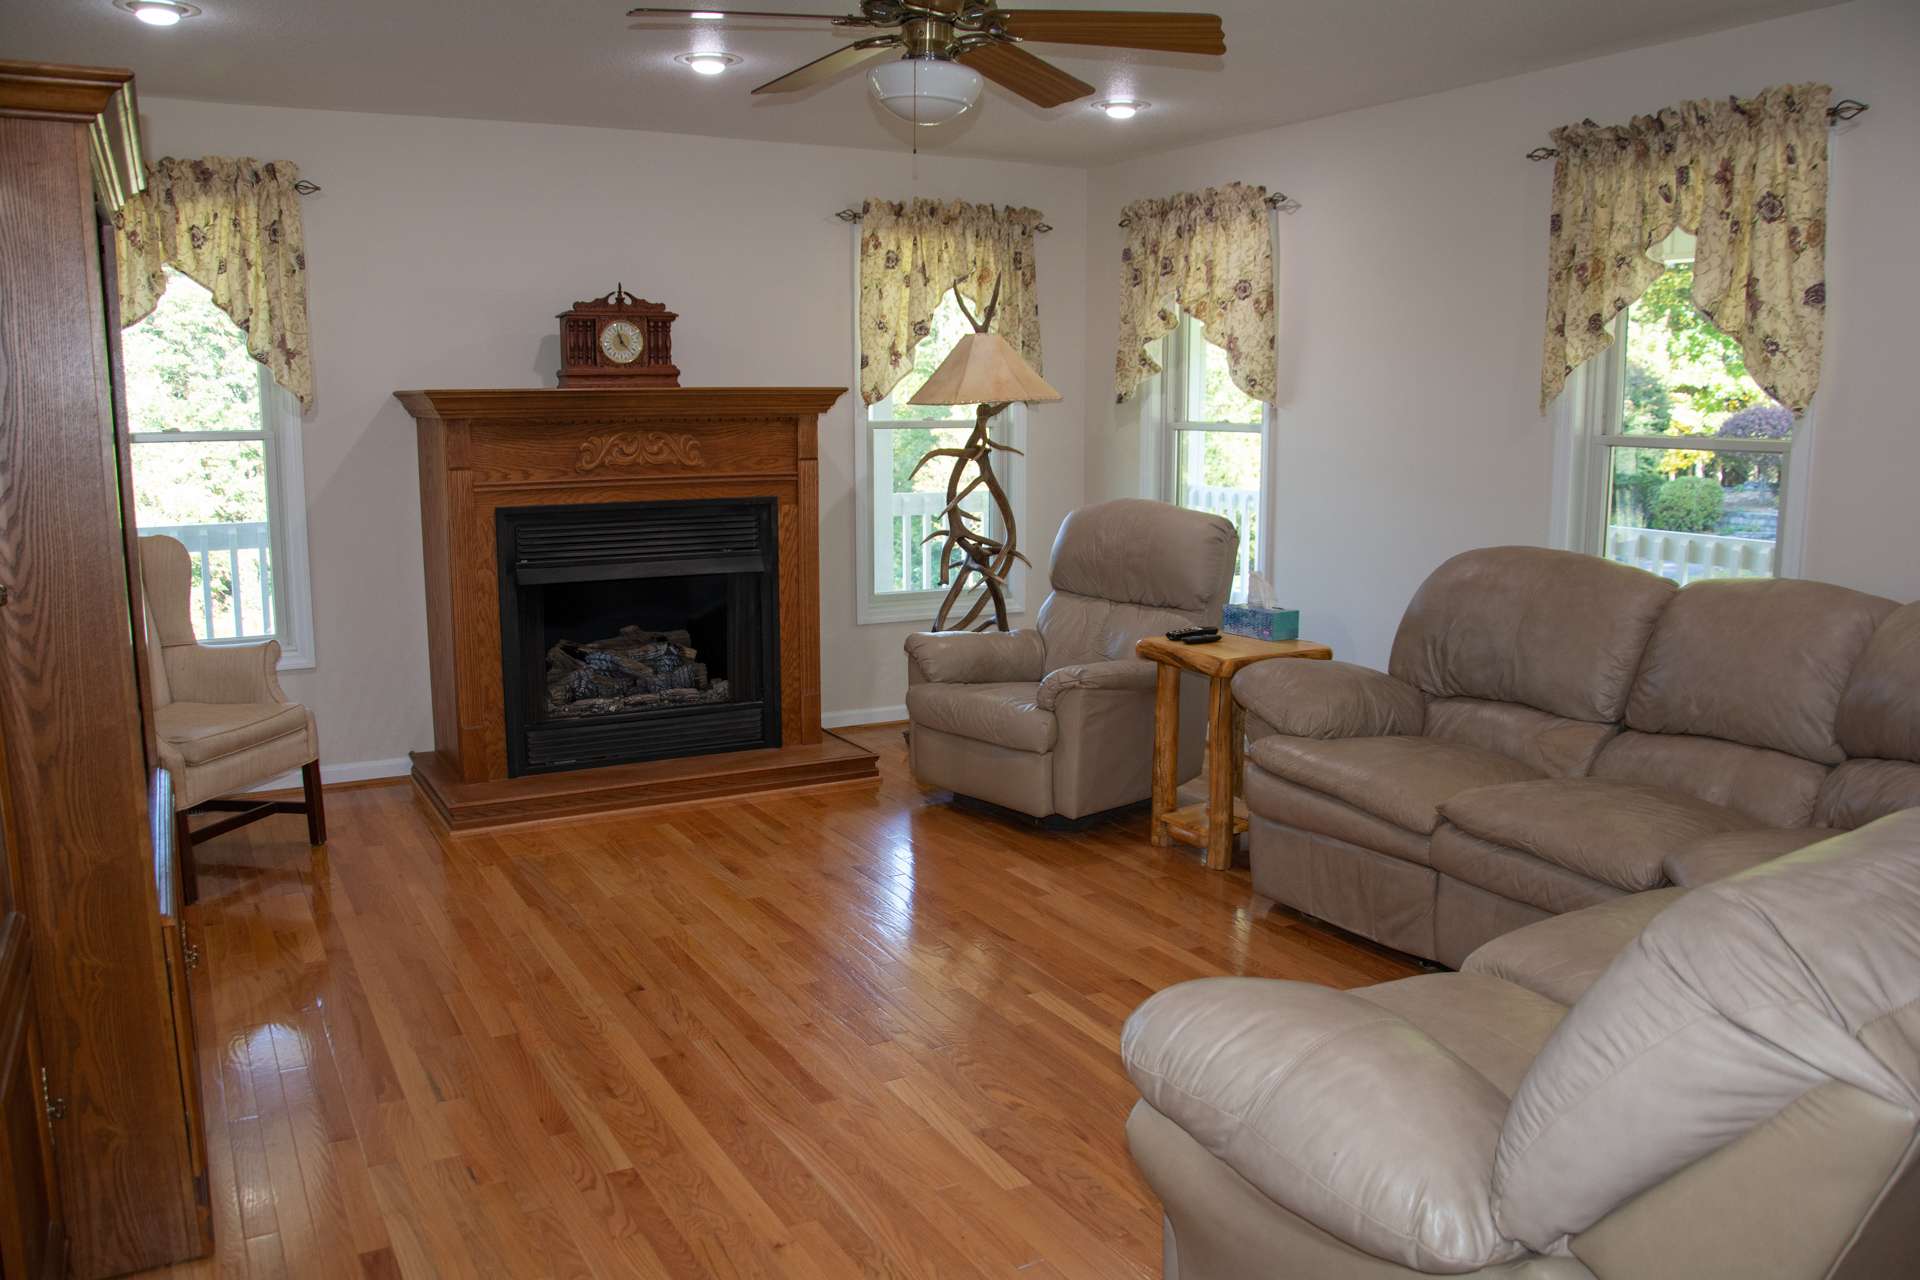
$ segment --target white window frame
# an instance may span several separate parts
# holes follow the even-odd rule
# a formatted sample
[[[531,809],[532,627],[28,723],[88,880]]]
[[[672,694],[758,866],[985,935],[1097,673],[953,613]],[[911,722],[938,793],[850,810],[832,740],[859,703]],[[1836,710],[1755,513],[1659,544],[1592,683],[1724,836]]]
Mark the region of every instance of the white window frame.
[[[1183,311],[1174,330],[1158,341],[1154,357],[1162,368],[1142,397],[1143,493],[1174,505],[1181,505],[1178,452],[1182,434],[1192,431],[1254,433],[1261,435],[1259,483],[1255,500],[1259,535],[1250,568],[1273,581],[1274,550],[1269,505],[1275,452],[1274,405],[1262,400],[1259,424],[1220,423],[1189,419],[1187,413],[1201,383],[1204,360],[1195,358],[1195,350],[1206,341],[1201,324]]]
[[[128,439],[133,447],[149,444],[182,447],[196,443],[227,443],[257,439],[263,444],[270,548],[273,566],[275,634],[282,648],[277,670],[309,670],[316,666],[311,599],[300,404],[295,396],[277,383],[265,365],[258,366],[261,425],[257,431],[131,432]],[[260,637],[201,639],[210,646],[259,643]]]
[[[1610,498],[1612,448],[1659,448],[1666,437],[1629,434],[1622,431],[1627,351],[1627,314],[1624,310],[1612,323],[1612,341],[1607,349],[1575,369],[1550,411],[1554,432],[1554,480],[1550,512],[1550,545],[1606,558],[1606,521]],[[1713,452],[1769,455],[1781,458],[1780,514],[1773,557],[1774,577],[1799,577],[1804,558],[1805,498],[1811,468],[1815,413],[1812,407],[1799,416],[1790,442],[1695,437]],[[1650,252],[1670,265],[1693,260],[1693,236],[1678,229]]]
[[[876,486],[881,473],[891,477],[891,465],[882,473],[875,458],[882,431],[897,427],[973,427],[974,417],[945,421],[875,419],[860,396],[859,345],[858,226],[854,230],[854,465],[856,568],[856,624],[865,625],[931,621],[946,593],[944,588],[915,591],[879,591],[875,579],[878,545],[891,538],[891,514],[880,501]],[[1017,525],[1027,528],[1025,454],[1028,420],[1028,406],[1015,402],[994,419],[991,430],[995,439],[1021,452],[995,454],[995,474],[1007,494]],[[1027,568],[1016,563],[1007,583],[1007,608],[1010,621],[1025,614]],[[999,526],[990,506],[991,530]]]

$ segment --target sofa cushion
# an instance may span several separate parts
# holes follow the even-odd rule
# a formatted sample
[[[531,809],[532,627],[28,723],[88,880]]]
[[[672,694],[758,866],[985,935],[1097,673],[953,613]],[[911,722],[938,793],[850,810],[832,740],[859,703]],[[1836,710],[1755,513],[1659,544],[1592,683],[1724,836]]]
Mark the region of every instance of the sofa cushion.
[[[1468,698],[1436,699],[1426,707],[1424,734],[1474,746],[1522,761],[1548,777],[1584,776],[1607,741],[1619,731],[1616,725],[1592,723],[1549,714],[1523,704]],[[1279,664],[1267,663],[1248,669],[1254,671]]]
[[[1429,856],[1435,869],[1450,878],[1503,899],[1555,914],[1576,910],[1614,899],[1623,890],[1512,846],[1476,837],[1444,821],[1432,837]]]
[[[1678,887],[1627,895],[1526,926],[1488,942],[1468,956],[1461,971],[1514,983],[1563,1006],[1572,1006],[1625,947],[1658,915],[1687,891]]]
[[[304,734],[309,720],[304,706],[293,703],[211,703],[175,702],[154,708],[155,735],[177,751],[187,765],[201,765],[294,734]]]
[[[1920,807],[1920,765],[1901,760],[1861,760],[1849,760],[1832,771],[1822,788],[1815,809],[1815,821],[1826,826],[1845,828],[1861,826],[1900,810]]]
[[[1429,838],[1376,816],[1325,793],[1284,780],[1249,762],[1244,773],[1244,797],[1251,813],[1271,821],[1386,853],[1424,866],[1429,863]]]
[[[1550,1249],[1647,1190],[1764,1124],[1809,1091],[1836,1080],[1881,1100],[1911,1128],[1920,1106],[1920,812],[1909,811],[1785,856],[1750,872],[1691,891],[1648,925],[1574,1007],[1530,1069],[1505,1120],[1495,1171],[1497,1222],[1506,1233],[1538,1250]]]
[[[1827,764],[1838,764],[1845,756],[1835,734],[1841,695],[1876,629],[1896,606],[1889,600],[1830,584],[1802,580],[1730,579],[1698,582],[1680,591],[1658,621],[1627,705],[1627,726],[1644,732],[1700,735],[1778,751]]]
[[[1677,589],[1665,579],[1597,557],[1532,547],[1499,547],[1465,552],[1440,565],[1413,595],[1397,632],[1388,666],[1392,674],[1436,697],[1467,697],[1522,703],[1556,715],[1592,722],[1618,722],[1655,620]]]
[[[1667,855],[1663,863],[1668,879],[1675,885],[1691,889],[1716,881],[1808,846],[1837,834],[1834,829],[1822,827],[1802,827],[1790,829],[1769,829],[1735,832],[1705,838]]]
[[[1758,825],[1785,828],[1805,826],[1813,820],[1816,802],[1829,768],[1788,754],[1705,737],[1627,732],[1609,741],[1593,765],[1591,776],[1673,789],[1747,815]]]
[[[1442,803],[1441,811],[1455,826],[1482,839],[1521,850],[1587,877],[1632,892],[1664,885],[1663,860],[1668,852],[1706,836],[1751,827],[1751,820],[1735,811],[1665,788],[1588,778],[1555,779],[1479,788],[1459,793]]]
[[[1920,761],[1920,601],[1895,609],[1876,630],[1850,676],[1837,713],[1837,738],[1848,756]]]
[[[1350,995],[1395,1013],[1455,1054],[1510,1097],[1565,1013],[1564,1006],[1521,985],[1478,974],[1426,974],[1352,990]]]
[[[1284,779],[1326,793],[1418,834],[1430,834],[1438,826],[1440,804],[1461,790],[1541,777],[1538,771],[1513,759],[1474,747],[1424,737],[1400,736],[1323,740],[1276,735],[1255,742],[1247,755],[1263,768]]]
[[[1009,682],[980,684],[911,684],[906,695],[911,722],[959,736],[1036,754],[1051,750],[1057,738],[1055,714],[1037,707],[1038,682]]]

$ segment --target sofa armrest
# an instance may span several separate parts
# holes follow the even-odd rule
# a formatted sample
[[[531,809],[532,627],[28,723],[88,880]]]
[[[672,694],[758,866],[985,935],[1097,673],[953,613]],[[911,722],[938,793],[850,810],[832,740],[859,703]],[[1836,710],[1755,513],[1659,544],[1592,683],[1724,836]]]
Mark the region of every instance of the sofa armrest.
[[[1242,670],[1233,680],[1233,694],[1240,705],[1283,735],[1318,739],[1419,735],[1425,726],[1425,697],[1418,689],[1382,672],[1344,662],[1276,660],[1257,663]]]
[[[229,704],[287,703],[277,679],[277,666],[282,650],[278,641],[270,640],[255,644],[229,645],[179,644],[163,649],[167,679],[172,701]]]
[[[912,671],[921,679],[936,683],[990,683],[1040,680],[1045,674],[1045,643],[1037,630],[1026,629],[1009,632],[927,632],[908,635],[905,644]]]
[[[1036,704],[1044,709],[1052,709],[1066,692],[1076,689],[1124,690],[1152,694],[1156,685],[1157,664],[1143,659],[1117,659],[1062,667],[1047,674],[1041,681]]]
[[[1147,1102],[1276,1203],[1355,1248],[1426,1273],[1464,1273],[1522,1255],[1524,1247],[1504,1237],[1493,1220],[1492,1164],[1508,1103],[1500,1089],[1401,1016],[1340,991],[1312,984],[1243,978],[1212,978],[1180,984],[1156,994],[1133,1013],[1123,1032],[1122,1052],[1128,1072]]]

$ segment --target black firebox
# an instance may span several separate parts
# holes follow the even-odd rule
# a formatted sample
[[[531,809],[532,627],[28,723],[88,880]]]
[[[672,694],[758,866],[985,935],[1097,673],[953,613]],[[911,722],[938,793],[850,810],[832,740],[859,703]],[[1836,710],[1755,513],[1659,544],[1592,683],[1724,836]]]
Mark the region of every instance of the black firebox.
[[[496,518],[509,775],[517,776],[780,745],[775,500],[754,498],[503,508]]]

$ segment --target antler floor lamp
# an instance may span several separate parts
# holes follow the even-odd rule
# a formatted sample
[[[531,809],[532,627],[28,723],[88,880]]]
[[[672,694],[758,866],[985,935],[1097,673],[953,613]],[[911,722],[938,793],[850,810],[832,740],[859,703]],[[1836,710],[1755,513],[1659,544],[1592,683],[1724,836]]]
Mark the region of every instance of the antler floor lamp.
[[[977,405],[976,425],[964,447],[931,449],[915,466],[915,472],[940,457],[953,459],[941,516],[945,523],[928,536],[941,539],[941,584],[948,587],[934,620],[935,630],[1007,630],[1006,583],[1015,561],[1031,564],[1016,548],[1017,524],[1007,495],[992,467],[994,451],[1016,454],[1020,451],[989,436],[990,421],[1013,403],[1059,402],[1062,398],[1002,336],[988,332],[998,300],[998,284],[992,300],[979,320],[960,305],[977,332],[964,336],[909,402],[918,405]],[[995,537],[983,517],[961,505],[977,490],[984,488],[991,498],[1003,537]],[[957,623],[949,623],[950,616],[977,575],[985,589]],[[988,603],[993,607],[992,619],[980,620]]]

